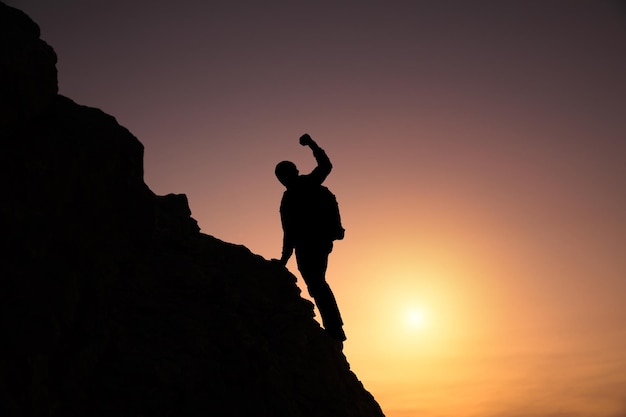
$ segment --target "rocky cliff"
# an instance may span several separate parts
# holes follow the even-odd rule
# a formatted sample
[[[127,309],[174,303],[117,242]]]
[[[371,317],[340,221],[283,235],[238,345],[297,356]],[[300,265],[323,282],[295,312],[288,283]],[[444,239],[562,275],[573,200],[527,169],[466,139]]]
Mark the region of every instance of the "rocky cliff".
[[[56,56],[52,48],[40,39],[39,27],[24,13],[0,3],[0,182],[3,195],[0,210],[2,256],[0,264],[0,416],[383,416],[380,407],[351,371],[340,347],[315,322],[311,303],[301,297],[292,274],[243,248],[200,233],[183,195],[156,196],[143,182],[143,146],[131,133],[102,111],[85,107],[57,94]]]

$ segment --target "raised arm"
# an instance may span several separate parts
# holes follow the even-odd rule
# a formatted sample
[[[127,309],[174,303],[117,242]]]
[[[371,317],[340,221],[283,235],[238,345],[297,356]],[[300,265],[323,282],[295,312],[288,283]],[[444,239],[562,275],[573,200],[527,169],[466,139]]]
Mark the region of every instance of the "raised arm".
[[[320,147],[317,144],[308,134],[305,134],[300,137],[300,144],[303,146],[308,146],[310,147],[317,162],[316,168],[309,174],[307,176],[311,180],[320,184],[324,183],[323,182],[330,173],[332,169],[332,165],[324,150]]]

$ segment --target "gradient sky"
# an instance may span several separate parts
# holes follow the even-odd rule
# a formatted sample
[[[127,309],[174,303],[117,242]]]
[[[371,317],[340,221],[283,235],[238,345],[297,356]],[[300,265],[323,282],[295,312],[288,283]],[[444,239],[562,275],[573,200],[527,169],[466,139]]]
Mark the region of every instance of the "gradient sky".
[[[15,0],[6,2],[23,10],[41,25],[42,36],[59,54],[59,92],[85,105],[101,108],[131,130],[145,146],[145,181],[156,194],[185,193],[203,232],[246,247],[267,258],[280,257],[282,233],[277,209],[283,190],[272,173],[276,162],[290,158],[305,172],[315,165],[310,152],[296,141],[306,131],[326,150],[335,167],[326,183],[338,197],[347,234],[331,255],[328,279],[342,309],[348,337],[344,351],[354,371],[379,401],[387,416],[626,417],[626,7],[607,1],[243,1]],[[293,259],[288,268],[298,275]]]

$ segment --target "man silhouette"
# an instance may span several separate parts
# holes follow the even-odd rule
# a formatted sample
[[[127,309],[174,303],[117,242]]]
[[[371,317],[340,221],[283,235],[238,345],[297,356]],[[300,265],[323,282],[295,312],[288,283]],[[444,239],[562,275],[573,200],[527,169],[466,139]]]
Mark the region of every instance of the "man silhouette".
[[[281,201],[280,211],[283,230],[283,246],[280,264],[286,265],[294,250],[298,267],[310,295],[314,300],[320,312],[325,330],[330,336],[339,341],[346,340],[341,317],[335,298],[325,278],[329,255],[333,247],[333,240],[343,238],[343,230],[338,219],[334,226],[321,208],[320,201],[323,197],[323,190],[329,193],[322,184],[332,170],[332,165],[324,150],[319,147],[307,133],[299,139],[301,146],[309,146],[317,162],[316,168],[309,175],[300,175],[296,165],[289,161],[283,161],[276,165],[275,173],[278,179],[286,188]],[[339,219],[337,210],[336,218]]]

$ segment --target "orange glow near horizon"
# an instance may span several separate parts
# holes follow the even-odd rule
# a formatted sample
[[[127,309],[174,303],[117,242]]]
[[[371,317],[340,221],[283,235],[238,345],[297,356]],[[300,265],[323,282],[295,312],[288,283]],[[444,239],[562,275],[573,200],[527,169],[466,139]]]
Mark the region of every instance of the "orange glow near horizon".
[[[415,224],[415,217],[398,215],[377,225],[361,224],[371,235],[355,231],[355,236],[337,244],[331,259],[329,279],[340,300],[349,339],[345,345],[345,352],[354,369],[384,407],[388,401],[395,408],[386,410],[388,416],[439,415],[427,410],[450,416],[513,414],[512,407],[537,416],[545,412],[608,415],[619,412],[620,407],[600,398],[585,398],[583,393],[593,388],[589,378],[606,378],[617,388],[626,380],[618,372],[626,363],[615,347],[625,342],[622,330],[607,345],[594,342],[593,319],[585,313],[577,324],[572,324],[569,311],[551,295],[538,293],[533,287],[537,281],[554,273],[576,276],[595,273],[591,266],[581,270],[561,265],[557,272],[549,260],[555,253],[543,260],[521,230],[511,236],[511,224],[482,210],[481,203],[469,201],[465,204],[449,201],[447,211],[437,203],[431,212],[426,201],[419,210],[425,224]],[[396,239],[395,245],[374,246],[370,253],[361,246],[353,254],[346,246],[359,246],[355,241],[389,242]],[[570,385],[575,393],[569,398],[563,388]],[[463,215],[457,215],[453,208],[463,207]],[[573,252],[580,242],[570,242]],[[411,206],[398,210],[411,213]],[[566,286],[562,296],[570,297]],[[576,311],[575,303],[567,307]]]

